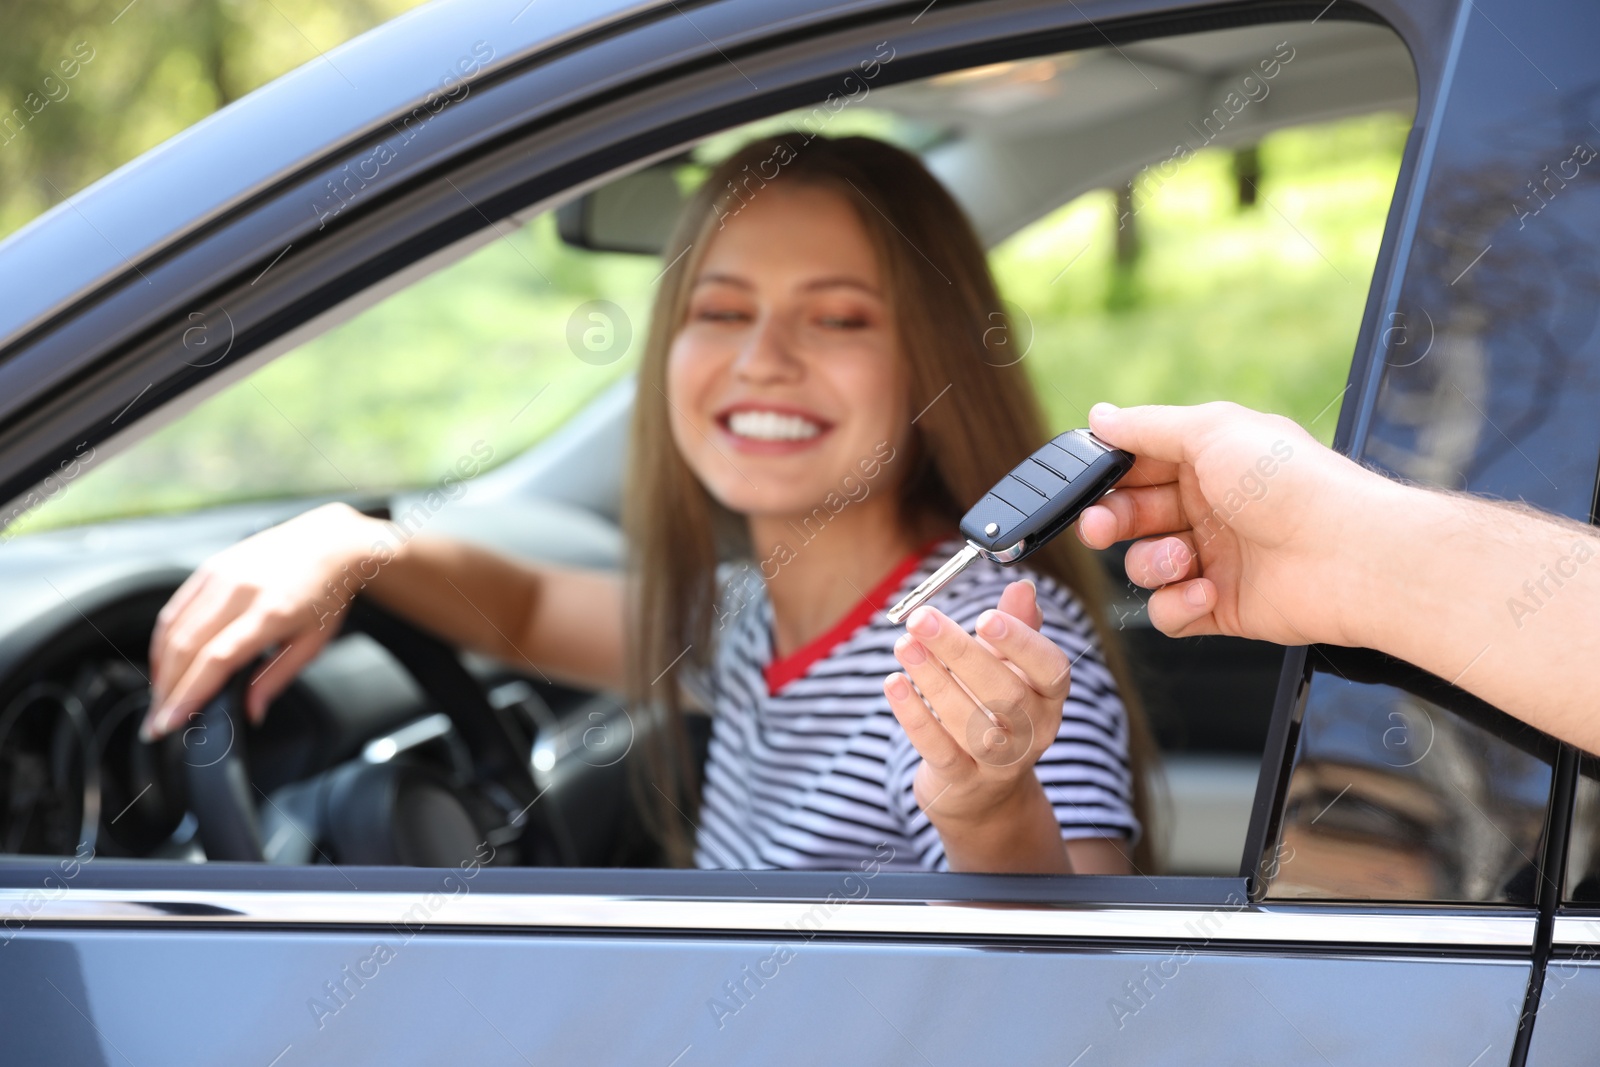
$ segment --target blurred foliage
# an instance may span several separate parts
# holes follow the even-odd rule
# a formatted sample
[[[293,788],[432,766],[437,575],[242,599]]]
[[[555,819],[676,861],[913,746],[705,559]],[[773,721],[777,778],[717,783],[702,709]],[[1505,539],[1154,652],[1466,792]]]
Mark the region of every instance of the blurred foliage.
[[[1093,402],[1189,404],[1224,399],[1295,418],[1325,443],[1331,442],[1405,141],[1410,117],[1385,114],[1273,133],[1258,147],[1262,175],[1256,205],[1240,208],[1231,152],[1209,149],[1196,154],[1171,180],[1134,198],[1142,249],[1130,275],[1131,296],[1117,293],[1115,195],[1107,190],[1079,198],[1003,243],[990,257],[1003,293],[1012,303],[1016,343],[1032,346],[1026,361],[1054,427],[1082,426]]]
[[[274,361],[91,472],[23,521],[25,528],[70,524],[108,516],[185,509],[196,505],[301,494],[371,492],[436,483],[461,459],[493,449],[492,466],[526,449],[636,365],[658,262],[643,256],[599,254],[573,249],[558,240],[552,215],[543,215],[521,229],[502,223],[501,237]],[[631,333],[627,348],[578,357],[568,341],[569,322],[586,331],[594,326],[583,305],[598,296],[623,308],[624,321],[612,324],[618,343]]]
[[[252,498],[428,485],[481,442],[492,447],[496,464],[530,446],[635,365],[660,264],[647,257],[588,253],[561,244],[549,215],[518,227],[503,224],[480,248],[273,362],[83,477],[20,524],[28,530]],[[1255,205],[1241,208],[1232,153],[1205,149],[1158,187],[1143,183],[1136,199],[1139,254],[1132,263],[1117,267],[1115,194],[1102,191],[1080,197],[1003,242],[991,259],[1013,315],[1013,336],[1055,427],[1082,426],[1094,401],[1188,403],[1222,398],[1294,417],[1326,442],[1332,435],[1408,126],[1405,117],[1382,115],[1275,133],[1259,145],[1260,195]],[[568,338],[572,324],[587,325],[585,302],[599,298],[621,306],[633,341],[614,362],[580,360]],[[915,145],[927,132],[861,108],[844,114],[828,133],[867,132]],[[707,141],[696,154],[696,171],[751,133],[750,128]]]
[[[343,0],[337,5],[298,0],[5,0],[0,38],[0,236],[10,233],[54,204],[262,84],[306,62],[325,62],[323,52],[421,2],[417,0]]]

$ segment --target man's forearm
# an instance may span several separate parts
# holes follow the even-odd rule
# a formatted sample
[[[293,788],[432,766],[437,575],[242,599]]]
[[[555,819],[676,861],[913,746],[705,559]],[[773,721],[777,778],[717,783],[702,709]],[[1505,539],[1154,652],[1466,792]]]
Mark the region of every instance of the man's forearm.
[[[1351,583],[1347,602],[1341,606],[1349,630],[1361,643],[1414,663],[1554,735],[1600,753],[1600,530],[1507,504],[1385,482],[1362,509],[1352,562],[1362,579]]]

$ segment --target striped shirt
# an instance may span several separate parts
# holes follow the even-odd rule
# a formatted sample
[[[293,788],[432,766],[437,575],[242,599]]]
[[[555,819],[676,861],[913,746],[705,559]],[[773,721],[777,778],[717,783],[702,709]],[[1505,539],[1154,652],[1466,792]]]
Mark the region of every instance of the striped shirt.
[[[941,838],[913,797],[913,780],[921,759],[893,714],[882,688],[885,675],[900,669],[892,648],[904,628],[889,623],[883,610],[927,577],[962,544],[952,539],[904,562],[834,629],[794,654],[774,661],[772,610],[758,575],[747,567],[724,573],[717,647],[702,684],[713,714],[695,862],[701,868],[855,869],[868,860],[899,870],[948,870]],[[1042,632],[1066,652],[1072,662],[1071,686],[1059,732],[1034,768],[1055,811],[1063,839],[1117,835],[1134,841],[1141,830],[1132,809],[1126,714],[1085,612],[1072,593],[1048,577],[980,559],[930,601],[970,634],[983,610],[995,607],[1007,583],[1027,576],[1035,581],[1044,618]]]

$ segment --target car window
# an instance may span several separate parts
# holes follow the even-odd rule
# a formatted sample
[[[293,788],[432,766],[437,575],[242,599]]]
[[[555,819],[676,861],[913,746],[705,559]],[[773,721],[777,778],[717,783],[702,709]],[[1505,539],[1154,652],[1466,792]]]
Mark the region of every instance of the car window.
[[[1286,415],[1331,442],[1415,105],[1415,83],[1404,47],[1381,27],[1331,23],[1320,26],[1267,26],[1000,63],[870,91],[838,109],[809,108],[715,135],[546,212],[494,224],[467,251],[239,378],[77,476],[36,490],[33,508],[6,530],[0,564],[21,570],[91,545],[104,552],[194,544],[187,566],[222,544],[330,497],[377,509],[436,493],[441,483],[500,476],[491,494],[437,507],[440,525],[532,557],[615,541],[615,505],[541,495],[552,467],[592,487],[614,484],[616,455],[561,442],[617,439],[626,431],[627,389],[648,324],[662,228],[651,197],[669,203],[749,137],[770,130],[873,134],[919,153],[972,217],[1004,299],[985,344],[1025,369],[1054,431],[1084,425],[1091,403],[1188,403],[1222,398]],[[1127,696],[1150,719],[1167,789],[1162,869],[1177,874],[1237,875],[1284,652],[1252,641],[1168,639],[1153,631],[1115,551],[1105,554],[1107,637],[1126,653],[1137,689]],[[56,774],[49,833],[10,814],[8,851],[70,851],[78,826],[132,804],[127,823],[103,836],[128,855],[196,858],[195,828],[176,792],[140,802],[139,783],[157,775],[132,749],[150,622],[163,597],[153,595],[111,620],[79,612],[71,654],[42,658],[12,681],[0,752],[38,781]],[[377,647],[360,635],[335,642],[270,717],[259,753],[273,807],[310,802],[295,783],[331,759],[454,758],[447,726]],[[531,764],[542,788],[573,781],[537,809],[553,822],[551,863],[644,863],[626,824],[618,762],[631,746],[631,719],[616,701],[497,663],[471,663],[491,702],[535,738]],[[197,319],[190,348],[200,366],[230,341],[225,318]],[[51,765],[52,745],[80,752],[115,749],[97,775]],[[1158,81],[1184,96],[1187,119],[1166,115]],[[1351,71],[1344,88],[1307,106],[1342,63]],[[1513,793],[1533,795],[1539,769],[1518,766]],[[1121,87],[1086,104],[1082,86],[1100,82]],[[356,711],[324,722],[342,700]]]
[[[1580,757],[1567,854],[1567,860],[1562,897],[1563,902],[1588,906],[1600,905],[1600,758],[1585,754]]]
[[[436,483],[464,455],[473,455],[479,473],[528,448],[631,369],[647,314],[649,283],[660,267],[644,257],[591,252],[570,247],[558,238],[552,214],[523,223],[500,223],[490,243],[283,356],[101,465],[18,524],[15,532],[240,502],[333,495],[373,495]],[[199,366],[218,357],[229,342],[228,320],[216,313],[196,316],[185,343]]]
[[[1329,443],[1338,419],[1349,361],[1410,119],[1389,112],[1274,132],[1244,150],[1202,149],[1165,178],[1153,167],[1119,188],[1079,196],[999,243],[990,261],[1006,301],[1006,349],[1026,366],[1055,427],[1082,426],[1092,402],[1192,403],[1222,398],[1292,417]],[[283,356],[90,473],[14,525],[11,533],[236,502],[340,494],[376,494],[431,484],[476,442],[493,453],[484,470],[526,450],[632,368],[659,265],[642,256],[578,249],[560,240],[553,212],[524,223],[497,226],[496,240]],[[829,126],[831,134],[866,133],[914,146],[932,136],[924,123],[861,108]],[[673,172],[686,185],[740,139],[803,122],[803,112],[716,138]],[[216,358],[229,342],[227,320],[197,313],[186,340],[197,364]]]
[[[1545,735],[1430,676],[1370,652],[1313,647],[1309,691],[1301,707],[1278,831],[1270,840],[1260,867],[1265,897],[1303,899],[1533,903],[1538,890],[1538,867],[1557,745]]]

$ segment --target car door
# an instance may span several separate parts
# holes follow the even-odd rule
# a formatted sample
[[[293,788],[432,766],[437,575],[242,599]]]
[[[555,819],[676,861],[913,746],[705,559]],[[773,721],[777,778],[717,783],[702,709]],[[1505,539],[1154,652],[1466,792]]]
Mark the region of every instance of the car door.
[[[1490,4],[1469,4],[1460,10],[1450,74],[1422,148],[1431,157],[1414,229],[1400,234],[1373,342],[1359,350],[1351,384],[1370,399],[1351,412],[1350,452],[1413,480],[1525,501],[1581,521],[1596,521],[1597,358],[1593,301],[1596,280],[1591,237],[1597,204],[1591,187],[1567,180],[1594,151],[1594,91],[1577,43],[1600,35],[1594,11],[1561,5],[1513,11]],[[1538,908],[1532,971],[1524,998],[1483,1009],[1516,1021],[1516,1043],[1485,1049],[1485,1062],[1565,1063],[1592,1060],[1586,1024],[1595,1004],[1590,893],[1593,809],[1592,759],[1555,742],[1448,686],[1472,671],[1479,650],[1463,649],[1455,678],[1402,681],[1408,669],[1367,653],[1310,649],[1310,682],[1278,817],[1284,838],[1326,839],[1314,849],[1342,866],[1330,882],[1383,897],[1402,891],[1399,880],[1442,861],[1459,879],[1501,882],[1503,898]],[[1534,613],[1558,588],[1534,560],[1523,589],[1484,592],[1515,618]],[[1414,861],[1361,868],[1359,839],[1386,837]],[[1390,800],[1354,812],[1338,840],[1337,808],[1382,781]],[[1421,810],[1402,796],[1430,777],[1440,808]],[[1296,895],[1298,887],[1281,882],[1265,896]],[[1365,767],[1347,757],[1366,744]],[[1424,827],[1450,825],[1442,838]]]
[[[1515,1062],[1531,1031],[1525,1006],[1551,925],[1552,799],[1574,757],[1438,681],[1373,657],[1318,648],[1286,651],[1245,855],[1237,878],[1056,878],[894,873],[872,863],[841,872],[338,868],[136,863],[71,856],[8,861],[0,871],[7,930],[0,980],[8,1054],[21,1062],[620,1062],[1262,1062]],[[432,57],[422,39],[447,35],[464,55],[485,40],[499,60],[431,116],[415,151],[380,156],[387,130],[334,146],[12,340],[0,372],[12,385],[0,428],[0,479],[20,493],[88,438],[99,441],[217,374],[267,357],[293,330],[489,224],[734,123],[850,93],[843,80],[891,41],[886,82],[1012,58],[1255,20],[1382,17],[1413,51],[1420,101],[1339,419],[1338,445],[1412,477],[1518,494],[1574,514],[1595,482],[1594,387],[1545,396],[1542,422],[1497,422],[1488,415],[1520,401],[1516,337],[1489,333],[1471,313],[1494,294],[1443,278],[1494,264],[1460,258],[1451,182],[1482,170],[1471,96],[1504,72],[1508,5],[1377,0],[1369,6],[1097,4],[823,5],[729,1],[648,7],[551,39],[499,47],[517,11],[434,9],[394,39]],[[1581,460],[1546,494],[1512,458],[1536,441],[1539,460],[1582,442]],[[1435,447],[1475,406],[1484,427],[1457,482]],[[1594,17],[1548,3],[1543,33],[1596,42]],[[226,354],[196,359],[193,315],[228,323]],[[1523,76],[1499,116],[1555,107]],[[1584,357],[1542,308],[1511,321],[1554,331],[1562,359]],[[1577,80],[1580,55],[1566,44],[1539,66],[1559,80]],[[1475,394],[1456,373],[1475,369],[1491,386]],[[1468,400],[1438,399],[1437,373]]]

